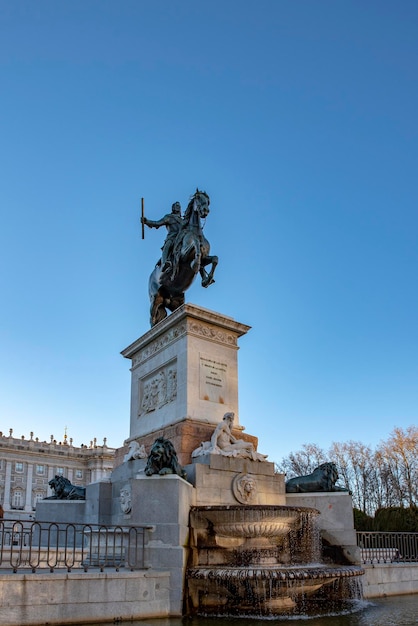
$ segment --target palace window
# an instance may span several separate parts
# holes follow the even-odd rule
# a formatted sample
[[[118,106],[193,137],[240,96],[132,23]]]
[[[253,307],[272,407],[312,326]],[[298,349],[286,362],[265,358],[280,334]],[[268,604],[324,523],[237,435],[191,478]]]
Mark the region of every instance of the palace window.
[[[46,494],[42,492],[36,492],[34,496],[34,501],[33,508],[35,509],[38,502],[42,500],[46,497]]]
[[[15,462],[15,471],[21,473],[23,472],[23,462]]]
[[[12,508],[16,509],[20,509],[23,508],[23,491],[19,489],[16,489],[13,493],[12,504]]]
[[[64,468],[60,467],[57,467],[56,471],[56,475],[62,476],[64,473]]]
[[[83,477],[83,471],[79,469],[77,469],[76,472],[76,478],[78,479],[82,479]]]
[[[44,475],[45,473],[45,466],[43,465],[36,465],[36,474],[40,475]]]

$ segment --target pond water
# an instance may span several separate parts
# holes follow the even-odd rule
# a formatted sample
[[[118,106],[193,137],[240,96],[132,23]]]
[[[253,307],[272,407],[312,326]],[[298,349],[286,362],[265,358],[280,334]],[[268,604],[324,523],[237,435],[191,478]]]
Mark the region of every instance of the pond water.
[[[346,615],[331,616],[316,618],[276,618],[271,619],[235,618],[178,618],[146,620],[125,623],[131,626],[271,626],[272,622],[281,625],[287,623],[291,626],[412,626],[418,624],[418,595],[410,595],[408,596],[397,596],[389,598],[357,602],[355,611]],[[95,626],[106,626],[104,623]]]

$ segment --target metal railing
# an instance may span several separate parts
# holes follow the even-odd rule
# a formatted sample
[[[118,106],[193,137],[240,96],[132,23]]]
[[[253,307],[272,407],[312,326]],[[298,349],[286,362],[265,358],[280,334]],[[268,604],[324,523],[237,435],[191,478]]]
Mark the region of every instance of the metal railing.
[[[99,568],[101,572],[107,567],[111,567],[118,571],[121,567],[132,570],[149,568],[146,545],[149,533],[156,529],[152,526],[112,526],[87,524],[44,522],[30,522],[15,520],[0,520],[0,571],[11,570],[15,573],[21,570],[29,570],[33,572],[40,570],[48,570],[52,572],[58,569],[64,569],[69,572],[76,568],[86,571],[92,568]]]
[[[418,533],[398,532],[387,532],[357,531],[357,544],[361,551],[362,562],[365,564],[370,563],[393,563],[418,562]]]

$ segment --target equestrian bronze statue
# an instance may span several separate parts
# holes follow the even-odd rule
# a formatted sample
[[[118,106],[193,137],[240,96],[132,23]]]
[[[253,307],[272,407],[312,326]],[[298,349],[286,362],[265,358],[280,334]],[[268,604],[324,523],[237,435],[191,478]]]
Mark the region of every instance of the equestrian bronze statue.
[[[210,244],[204,236],[202,222],[208,216],[210,200],[207,193],[197,189],[187,207],[183,217],[181,215],[181,205],[177,202],[172,205],[172,212],[155,221],[147,219],[143,214],[140,222],[151,228],[166,226],[168,233],[162,249],[162,256],[157,262],[149,280],[150,312],[150,322],[152,327],[167,316],[167,310],[172,312],[185,302],[185,292],[191,285],[197,273],[200,273],[202,286],[207,287],[215,281],[213,277],[218,260],[218,256],[209,256]],[[207,265],[211,265],[209,273],[205,269]]]

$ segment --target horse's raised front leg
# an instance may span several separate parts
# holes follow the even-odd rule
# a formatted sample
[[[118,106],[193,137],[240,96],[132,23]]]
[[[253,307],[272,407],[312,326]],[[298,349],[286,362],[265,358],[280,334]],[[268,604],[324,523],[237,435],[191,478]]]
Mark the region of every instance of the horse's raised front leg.
[[[184,259],[191,257],[190,263],[190,267],[195,274],[199,271],[201,263],[202,254],[201,249],[201,245],[199,239],[191,233],[186,233],[183,240],[180,257]]]
[[[203,287],[207,287],[215,282],[213,277],[216,267],[218,263],[218,256],[206,256],[201,261],[200,272],[202,279],[201,283]],[[205,270],[205,266],[211,263],[211,269],[209,273]]]

